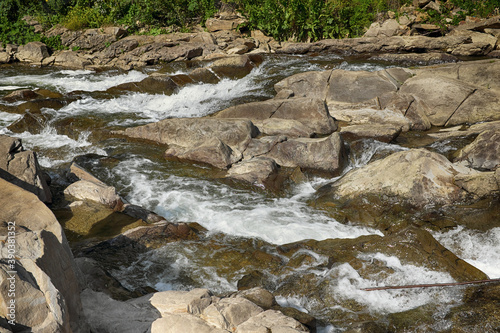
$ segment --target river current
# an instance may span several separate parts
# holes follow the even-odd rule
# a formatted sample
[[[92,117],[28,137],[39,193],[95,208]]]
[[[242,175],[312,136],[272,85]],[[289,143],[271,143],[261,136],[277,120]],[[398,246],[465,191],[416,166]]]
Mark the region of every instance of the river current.
[[[196,84],[186,86],[171,96],[136,93],[113,95],[104,93],[107,89],[122,83],[140,81],[151,72],[186,73],[190,67],[183,63],[126,72],[114,70],[99,72],[87,70],[67,70],[10,65],[0,67],[0,96],[21,88],[37,89],[42,88],[79,97],[58,110],[47,108],[41,111],[51,115],[51,119],[39,133],[13,133],[6,128],[19,118],[19,114],[0,111],[0,133],[22,138],[24,147],[37,152],[40,163],[56,182],[62,169],[76,159],[100,179],[116,188],[118,193],[128,201],[151,210],[173,222],[197,222],[220,242],[236,239],[262,240],[268,244],[279,245],[307,239],[349,238],[382,233],[370,228],[340,223],[322,212],[307,205],[307,201],[316,189],[333,180],[317,177],[287,189],[284,193],[272,194],[257,190],[232,186],[209,177],[210,169],[199,165],[187,165],[163,160],[161,147],[133,142],[106,136],[101,133],[175,117],[198,117],[208,115],[236,104],[273,98],[273,84],[288,76],[305,71],[339,68],[350,70],[378,70],[388,66],[374,63],[346,61],[336,57],[283,57],[269,57],[246,77],[236,80],[224,79],[216,84]],[[245,272],[223,276],[213,267],[204,265],[204,257],[193,248],[175,242],[142,255],[133,265],[117,269],[112,272],[124,285],[131,288],[148,285],[158,290],[185,289],[203,286],[220,293],[237,290],[236,282]],[[328,259],[310,252],[315,261],[307,267],[299,267],[325,279],[331,276],[337,277],[331,291],[341,298],[348,298],[367,305],[372,312],[389,313],[411,309],[430,302],[445,304],[460,302],[461,294],[458,290],[379,291],[368,294],[359,288],[375,286],[380,282],[375,275],[371,280],[361,276],[348,264],[330,268],[317,268]],[[483,233],[458,227],[445,233],[434,232],[433,236],[446,247],[493,278],[500,278],[500,227]],[[394,271],[383,283],[390,285],[452,282],[450,275],[400,263],[398,258],[376,253],[359,257],[366,262],[379,260]],[[387,144],[366,140],[362,154],[353,157],[345,171],[365,165],[379,151],[398,151],[408,149],[394,144]],[[320,318],[323,312],[305,296],[286,295],[277,297],[280,304],[298,308]],[[66,119],[76,119],[81,123],[82,130],[68,132],[58,126]],[[326,323],[321,331],[332,332],[343,329]],[[17,103],[0,102],[11,107]]]

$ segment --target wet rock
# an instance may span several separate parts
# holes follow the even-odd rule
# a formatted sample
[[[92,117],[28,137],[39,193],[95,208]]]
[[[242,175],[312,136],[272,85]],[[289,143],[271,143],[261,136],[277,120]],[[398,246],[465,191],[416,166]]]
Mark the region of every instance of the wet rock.
[[[402,127],[397,127],[389,125],[377,124],[372,124],[370,125],[354,125],[350,126],[342,127],[340,132],[342,137],[351,141],[359,139],[368,138],[372,138],[379,141],[386,142],[390,142],[396,138],[401,132]]]
[[[75,263],[79,270],[81,275],[80,279],[83,289],[89,288],[96,292],[101,292],[106,294],[117,300],[125,300],[133,298],[134,294],[128,290],[115,278],[108,272],[102,268],[98,262],[90,258],[80,257],[82,258],[75,258]]]
[[[53,210],[64,229],[69,240],[73,243],[79,242],[83,240],[96,238],[101,240],[113,237],[129,229],[146,224],[145,222],[136,217],[133,217],[112,209],[109,205],[105,205],[92,200],[73,201],[66,207]]]
[[[159,248],[167,243],[179,240],[198,240],[200,232],[196,225],[184,223],[171,223],[164,220],[147,226],[140,226],[126,231],[118,237],[124,242],[141,244],[146,247],[151,248]]]
[[[210,70],[206,68],[198,68],[189,73],[189,76],[194,80],[192,81],[198,82],[211,84],[215,84],[219,82],[219,78]]]
[[[227,77],[232,79],[241,78],[245,76],[250,73],[255,66],[248,56],[244,55],[239,56],[234,56],[221,59],[214,61],[209,67],[214,73],[220,77]]]
[[[23,147],[20,139],[8,137],[4,135],[0,135],[0,177],[26,190],[35,194],[42,201],[48,203],[52,202],[52,196],[42,171],[38,163],[37,155],[31,151],[25,151]]]
[[[39,98],[41,96],[40,95],[33,91],[29,89],[24,89],[20,90],[17,90],[1,98],[5,101],[10,103],[18,101],[27,101]]]
[[[133,91],[145,93],[156,94],[160,94],[171,95],[179,91],[179,87],[173,80],[170,76],[166,75],[160,76],[151,76],[142,80],[143,81],[132,83],[127,83],[108,89],[108,92],[112,93],[117,90]]]
[[[300,138],[287,140],[275,145],[266,156],[274,159],[278,165],[293,168],[298,167],[305,169],[333,174],[338,174],[342,170],[346,157],[344,149],[343,141],[338,133],[334,133],[325,138],[318,139]]]
[[[22,117],[15,121],[7,127],[11,132],[18,133],[29,132],[32,134],[38,134],[43,131],[43,130],[47,125],[49,118],[46,114],[39,113],[35,111],[35,112],[26,111]]]
[[[392,154],[386,158],[371,163],[361,168],[353,170],[336,182],[332,186],[323,196],[339,196],[345,198],[350,198],[371,193],[380,196],[394,197],[407,202],[417,207],[423,207],[428,204],[433,205],[451,204],[455,202],[459,202],[464,199],[465,193],[454,184],[454,176],[461,171],[443,156],[423,149],[413,149]]]
[[[265,157],[254,157],[235,164],[228,170],[226,177],[246,182],[263,188],[274,187],[273,182],[276,178],[278,174],[278,168],[275,161],[273,159]]]
[[[472,143],[461,150],[455,161],[464,161],[469,167],[481,170],[495,170],[500,164],[500,133],[496,130],[489,130],[481,133]]]
[[[79,286],[72,254],[60,225],[50,210],[34,195],[0,178],[0,204],[2,208],[0,212],[2,243],[1,249],[2,257],[6,258],[2,265],[1,275],[5,278],[5,273],[15,270],[16,288],[16,307],[15,328],[20,327],[39,332],[90,332],[83,315]],[[15,231],[16,249],[16,254],[12,261],[12,267],[7,266],[9,257],[7,244],[10,231]],[[1,296],[3,305],[8,303],[8,279],[3,279]],[[8,228],[14,226],[14,230]]]
[[[476,331],[497,331],[500,327],[500,320],[497,309],[500,304],[500,287],[498,283],[495,283],[472,288],[470,292],[464,298],[464,304],[458,306],[454,308],[447,314],[446,318],[452,322],[452,327],[451,332],[462,333]]]
[[[387,330],[384,325],[382,325],[373,321],[367,321],[363,322],[355,323],[348,327],[346,331],[343,332],[347,333],[382,333],[387,332]]]
[[[50,56],[47,47],[43,42],[30,42],[19,47],[17,54],[16,52],[16,57],[19,61],[23,62],[32,63],[37,63],[41,64],[42,60]]]

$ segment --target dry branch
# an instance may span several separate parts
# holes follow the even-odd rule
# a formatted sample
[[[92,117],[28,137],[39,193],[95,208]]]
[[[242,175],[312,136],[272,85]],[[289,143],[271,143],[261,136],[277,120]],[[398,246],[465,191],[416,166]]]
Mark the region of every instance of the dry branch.
[[[360,290],[369,291],[379,290],[400,289],[421,288],[440,287],[457,286],[461,285],[480,284],[485,283],[500,282],[500,278],[496,279],[491,279],[481,280],[462,282],[449,283],[433,284],[408,285],[402,286],[391,286],[379,287],[367,288],[363,288]]]

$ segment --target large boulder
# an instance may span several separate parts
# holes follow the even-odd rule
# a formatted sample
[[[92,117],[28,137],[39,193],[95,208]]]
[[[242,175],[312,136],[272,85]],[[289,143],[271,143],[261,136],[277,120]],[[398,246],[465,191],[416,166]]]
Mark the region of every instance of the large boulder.
[[[70,248],[60,225],[52,213],[35,195],[20,188],[0,178],[0,217],[2,232],[2,240],[0,247],[3,259],[0,272],[3,278],[0,289],[0,315],[13,321],[11,328],[15,330],[19,327],[38,332],[90,332],[83,314],[80,296],[80,287],[77,278],[77,271]],[[15,310],[13,316],[8,316],[8,308],[13,298],[9,291],[9,285],[15,285]]]
[[[315,134],[321,135],[330,134],[336,130],[337,126],[334,120],[330,115],[328,109],[323,100],[315,98],[295,98],[291,99],[273,99],[259,102],[255,102],[234,106],[219,112],[214,116],[217,118],[245,118],[249,119],[259,128],[260,132],[269,135],[288,135],[292,137],[309,137]]]
[[[361,168],[350,171],[338,181],[332,184],[331,190],[326,192],[325,196],[339,196],[345,198],[352,198],[365,195],[373,195],[391,198],[396,198],[417,207],[423,207],[427,205],[448,205],[465,199],[466,193],[454,184],[454,177],[457,173],[461,173],[461,169],[454,165],[443,156],[423,149],[412,149],[395,153],[383,159],[371,163]]]
[[[33,193],[39,197],[41,201],[49,203],[52,201],[52,196],[44,175],[38,163],[36,155],[33,151],[25,151],[23,147],[20,139],[8,137],[4,135],[0,135],[0,177]]]
[[[130,137],[151,140],[162,144],[173,145],[181,147],[191,147],[196,148],[215,138],[231,148],[240,152],[244,151],[251,139],[257,135],[257,129],[250,120],[239,119],[191,118],[176,118],[174,119],[167,119],[154,123],[132,128],[128,128],[120,133]]]
[[[306,169],[331,174],[339,174],[344,166],[346,157],[343,141],[338,133],[334,133],[329,136],[324,138],[300,138],[287,140],[273,146],[269,153],[265,155],[275,160],[278,165],[285,167]]]

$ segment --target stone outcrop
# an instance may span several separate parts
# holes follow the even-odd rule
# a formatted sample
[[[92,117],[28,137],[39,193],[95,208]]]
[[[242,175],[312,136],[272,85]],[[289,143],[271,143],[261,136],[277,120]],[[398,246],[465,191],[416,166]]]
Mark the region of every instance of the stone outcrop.
[[[82,295],[85,312],[90,320],[93,330],[105,333],[118,331],[123,332],[151,331],[152,333],[161,332],[189,332],[212,333],[237,332],[246,333],[272,330],[276,332],[309,332],[306,328],[298,321],[274,310],[265,311],[260,307],[246,298],[237,294],[230,297],[216,297],[209,291],[205,289],[194,289],[190,291],[169,291],[159,292],[123,302],[114,300],[107,295],[87,289]],[[128,321],[123,321],[123,313],[128,313]]]
[[[22,146],[21,140],[16,138],[12,138],[4,135],[0,135],[0,177],[20,187],[33,193],[39,197],[41,201],[48,203],[52,202],[52,196],[47,183],[48,176],[45,175],[39,165],[36,155],[33,151],[25,150]]]
[[[83,313],[80,298],[80,288],[77,278],[77,271],[72,255],[61,226],[52,213],[35,195],[20,188],[0,178],[0,204],[2,208],[0,214],[1,228],[3,229],[1,246],[2,258],[0,274],[2,275],[0,311],[3,318],[12,319],[15,324],[12,329],[20,327],[38,332],[89,332]],[[10,305],[9,284],[15,284],[15,318],[9,318],[8,306]],[[15,244],[15,252],[11,252],[10,244]]]

